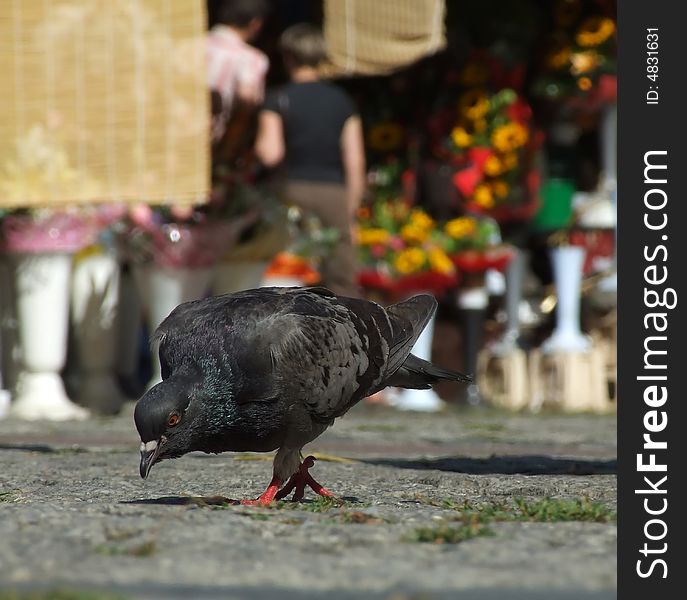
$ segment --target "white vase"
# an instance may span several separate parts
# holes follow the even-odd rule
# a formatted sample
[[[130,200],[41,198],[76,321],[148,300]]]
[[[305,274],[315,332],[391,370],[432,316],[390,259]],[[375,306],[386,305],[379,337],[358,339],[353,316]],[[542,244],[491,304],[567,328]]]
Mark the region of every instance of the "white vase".
[[[305,284],[302,278],[286,275],[265,275],[261,278],[260,287],[303,287]]]
[[[518,342],[520,338],[520,306],[522,299],[522,293],[526,262],[526,256],[523,250],[514,247],[514,255],[506,271],[506,326],[502,336],[491,345],[490,350],[495,356],[504,357],[518,350]]]
[[[216,268],[212,289],[214,295],[226,294],[254,288],[260,287],[263,275],[270,261],[264,260],[259,260],[253,261],[248,260],[244,261],[233,261],[221,262]]]
[[[114,377],[115,368],[118,307],[120,278],[119,273],[119,264],[114,253],[99,253],[76,260],[72,281],[72,296],[71,309],[73,329],[73,339],[76,361],[76,384],[79,403],[97,413],[110,415],[119,413],[125,400]]]
[[[21,357],[20,368],[15,386],[10,414],[18,418],[56,420],[84,419],[90,414],[87,410],[75,404],[68,398],[60,372],[65,366],[69,316],[69,291],[72,262],[72,255],[68,253],[44,253],[40,254],[13,254],[12,258],[15,281],[15,298],[18,323],[18,338]]]
[[[586,251],[583,247],[575,246],[561,246],[554,248],[550,251],[554,280],[557,292],[556,323],[553,333],[542,345],[542,350],[547,353],[558,352],[584,352],[589,350],[591,346],[589,338],[582,333],[580,326],[580,307],[582,272]]]
[[[148,324],[151,335],[160,324],[178,304],[203,298],[210,287],[215,268],[209,267],[182,268],[147,265],[137,268],[136,278],[142,292],[144,306]],[[161,371],[157,349],[154,347],[151,359],[152,374],[147,386],[147,390],[161,381]]]
[[[388,403],[392,406],[401,410],[429,412],[434,412],[442,409],[446,404],[433,389],[418,390],[414,389],[389,389],[386,395]],[[412,354],[427,361],[431,361],[435,321],[435,315],[429,321],[425,328],[416,341],[411,351]]]

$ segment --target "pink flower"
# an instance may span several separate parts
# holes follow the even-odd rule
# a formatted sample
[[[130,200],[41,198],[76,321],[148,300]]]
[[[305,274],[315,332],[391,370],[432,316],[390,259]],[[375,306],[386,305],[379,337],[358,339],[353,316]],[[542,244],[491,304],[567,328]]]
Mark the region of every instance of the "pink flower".
[[[405,248],[405,244],[404,242],[400,237],[396,236],[392,236],[389,241],[389,244],[392,249],[396,251],[399,251]]]
[[[373,256],[378,259],[383,257],[386,252],[386,248],[382,245],[380,244],[376,244],[372,246],[370,250]]]

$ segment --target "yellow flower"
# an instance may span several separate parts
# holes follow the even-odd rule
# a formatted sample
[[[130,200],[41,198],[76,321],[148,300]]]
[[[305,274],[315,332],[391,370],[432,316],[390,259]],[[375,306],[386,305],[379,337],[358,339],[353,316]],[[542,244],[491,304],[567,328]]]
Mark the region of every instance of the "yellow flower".
[[[380,228],[361,228],[358,233],[358,241],[360,245],[367,246],[367,245],[384,244],[389,239],[390,235],[387,230]]]
[[[454,128],[451,133],[451,137],[455,145],[461,148],[469,147],[472,144],[473,140],[472,136],[468,133],[464,127],[459,126]]]
[[[578,79],[577,84],[578,88],[583,91],[587,91],[591,89],[592,85],[592,80],[588,77],[582,77]]]
[[[427,238],[427,231],[424,229],[412,223],[409,223],[402,227],[400,233],[402,239],[409,244],[422,244]]]
[[[412,224],[424,230],[428,230],[434,228],[434,220],[426,213],[422,210],[418,209],[414,209],[410,215],[410,220]]]
[[[486,119],[478,119],[472,122],[472,131],[477,134],[482,133],[486,130],[488,125]]]
[[[477,204],[483,208],[488,209],[492,208],[495,203],[493,194],[491,188],[488,184],[481,184],[476,187],[473,198]]]
[[[567,66],[571,57],[571,50],[569,46],[563,46],[556,49],[549,54],[546,61],[549,67],[555,69],[561,69]]]
[[[580,75],[592,71],[599,66],[600,60],[599,56],[595,51],[591,50],[589,51],[573,53],[570,58],[571,64],[570,72],[574,75]]]
[[[484,164],[484,171],[487,175],[492,176],[496,176],[501,174],[504,170],[504,165],[500,158],[496,155],[492,155],[488,157]]]
[[[462,94],[460,98],[458,107],[460,114],[474,121],[485,117],[489,109],[489,100],[487,94],[483,91],[479,89],[473,89]]]
[[[582,24],[576,35],[576,42],[581,46],[585,47],[598,46],[606,41],[615,33],[616,27],[612,19],[597,16],[587,18]]]
[[[383,123],[372,127],[367,136],[368,145],[371,149],[382,152],[392,151],[398,148],[402,143],[404,135],[402,126],[392,123]]]
[[[516,152],[511,152],[502,156],[501,160],[504,166],[504,172],[506,172],[515,169],[518,165],[518,156]]]
[[[520,147],[526,143],[529,136],[527,128],[521,124],[516,122],[511,122],[499,127],[493,132],[491,141],[494,147],[499,151],[505,153],[509,152]]]
[[[397,271],[402,274],[409,274],[420,270],[426,262],[426,254],[421,248],[409,248],[399,252],[394,261],[394,266]]]
[[[476,231],[477,225],[475,219],[468,217],[458,217],[447,222],[444,228],[446,233],[453,238],[457,239],[471,235]]]
[[[506,198],[510,190],[509,186],[503,179],[497,179],[491,182],[491,187],[494,194],[497,198],[502,199]]]
[[[452,274],[455,270],[454,265],[443,249],[436,247],[429,250],[428,257],[430,265],[433,270],[443,274]]]

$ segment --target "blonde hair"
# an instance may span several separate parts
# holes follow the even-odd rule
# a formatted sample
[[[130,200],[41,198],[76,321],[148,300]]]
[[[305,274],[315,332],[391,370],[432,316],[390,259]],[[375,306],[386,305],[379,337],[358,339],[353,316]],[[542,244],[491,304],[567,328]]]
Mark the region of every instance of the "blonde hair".
[[[285,60],[289,61],[296,67],[301,67],[305,66],[316,67],[326,58],[326,46],[324,38],[320,29],[308,23],[301,23],[289,27],[282,34],[279,41],[279,48]]]

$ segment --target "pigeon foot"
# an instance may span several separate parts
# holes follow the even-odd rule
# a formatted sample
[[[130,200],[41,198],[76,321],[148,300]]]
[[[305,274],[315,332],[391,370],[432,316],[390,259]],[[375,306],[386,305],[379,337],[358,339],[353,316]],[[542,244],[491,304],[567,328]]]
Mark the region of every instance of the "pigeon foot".
[[[309,469],[313,467],[316,460],[314,456],[308,456],[303,461],[300,466],[298,471],[291,477],[283,488],[276,494],[275,499],[283,499],[295,489],[292,501],[299,501],[303,499],[306,486],[311,488],[317,494],[324,497],[336,498],[333,494],[323,486],[315,480],[309,472]]]
[[[278,477],[274,476],[267,488],[256,500],[241,500],[239,504],[249,506],[268,506],[274,501],[279,491],[282,482]]]

